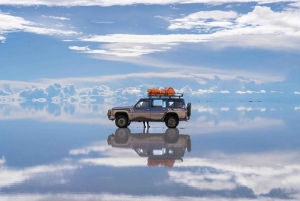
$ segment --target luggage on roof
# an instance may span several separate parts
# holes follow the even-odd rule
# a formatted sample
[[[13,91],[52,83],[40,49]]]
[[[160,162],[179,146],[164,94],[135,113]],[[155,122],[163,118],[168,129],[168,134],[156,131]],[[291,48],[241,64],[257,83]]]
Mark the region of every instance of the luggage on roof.
[[[171,96],[175,95],[175,92],[173,88],[171,87],[167,87],[169,88],[159,89],[155,88],[151,88],[147,90],[148,94],[148,96]]]

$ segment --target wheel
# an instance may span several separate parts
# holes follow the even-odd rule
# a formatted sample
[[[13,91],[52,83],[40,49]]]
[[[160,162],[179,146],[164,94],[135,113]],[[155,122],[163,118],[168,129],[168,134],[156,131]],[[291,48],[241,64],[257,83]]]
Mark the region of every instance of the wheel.
[[[187,116],[191,116],[191,103],[188,103],[187,106]]]
[[[115,132],[115,143],[119,144],[123,144],[127,143],[127,142],[129,138],[129,134],[131,133],[129,129],[127,128],[118,128]]]
[[[126,116],[120,115],[118,116],[117,117],[115,121],[116,126],[120,128],[126,128],[128,124],[128,120]]]
[[[165,142],[168,143],[176,143],[178,141],[179,137],[179,130],[176,128],[170,128],[165,131],[164,139],[165,137]]]
[[[172,115],[168,117],[167,116],[165,123],[168,128],[176,128],[179,122],[178,118]]]

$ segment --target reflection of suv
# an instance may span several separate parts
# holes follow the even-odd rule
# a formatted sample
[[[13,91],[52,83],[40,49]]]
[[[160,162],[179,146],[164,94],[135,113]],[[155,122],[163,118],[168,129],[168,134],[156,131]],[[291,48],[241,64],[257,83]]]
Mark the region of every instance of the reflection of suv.
[[[178,160],[182,161],[182,157],[183,157],[186,149],[189,153],[191,150],[191,140],[189,135],[179,134],[179,130],[177,128],[173,129],[168,129],[163,133],[136,133],[132,134],[129,128],[118,128],[114,134],[108,136],[108,145],[117,148],[130,148],[135,150],[137,154],[141,157],[148,157],[148,165],[151,166],[163,165],[168,167],[172,167],[175,161]]]
[[[170,128],[176,128],[180,121],[186,121],[190,119],[191,113],[191,102],[186,105],[181,93],[181,95],[168,96],[162,97],[157,96],[155,97],[141,98],[134,106],[126,107],[115,107],[109,110],[107,114],[109,120],[115,120],[115,125],[121,128],[126,128],[132,122],[139,122],[143,121],[154,122],[165,122],[166,126]]]

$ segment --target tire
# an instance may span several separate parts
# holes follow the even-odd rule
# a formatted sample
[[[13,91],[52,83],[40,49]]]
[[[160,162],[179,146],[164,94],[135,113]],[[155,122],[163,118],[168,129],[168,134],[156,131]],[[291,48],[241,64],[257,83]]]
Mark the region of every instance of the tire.
[[[169,116],[168,116],[165,121],[165,125],[169,128],[176,128],[179,123],[179,122],[178,118],[173,115]]]
[[[115,121],[116,126],[120,128],[126,128],[128,124],[128,120],[126,116],[122,115],[121,115],[117,116],[117,117]]]
[[[118,128],[115,132],[115,143],[118,144],[123,144],[127,143],[127,142],[129,138],[130,133],[131,133],[130,129],[126,128]]]
[[[190,118],[191,114],[191,103],[188,103],[187,106],[187,116],[189,116]]]
[[[166,130],[164,135],[165,141],[165,142],[170,144],[173,143],[177,143],[179,138],[179,130],[176,128],[170,128]]]
[[[187,151],[190,152],[191,152],[191,139],[187,139]]]

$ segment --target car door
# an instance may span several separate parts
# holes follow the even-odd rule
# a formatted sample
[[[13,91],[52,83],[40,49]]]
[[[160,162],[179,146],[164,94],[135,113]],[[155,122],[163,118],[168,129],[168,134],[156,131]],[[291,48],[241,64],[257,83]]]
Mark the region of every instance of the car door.
[[[165,113],[167,112],[166,107],[166,100],[162,99],[153,99],[152,102],[150,111],[151,120],[155,121],[159,121],[163,119]]]
[[[143,99],[139,101],[135,106],[132,113],[132,121],[146,121],[150,120],[150,100],[148,99]]]

